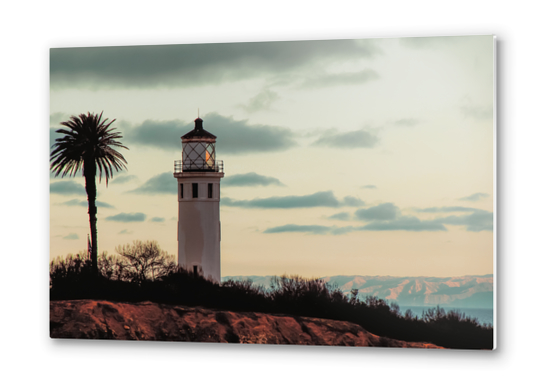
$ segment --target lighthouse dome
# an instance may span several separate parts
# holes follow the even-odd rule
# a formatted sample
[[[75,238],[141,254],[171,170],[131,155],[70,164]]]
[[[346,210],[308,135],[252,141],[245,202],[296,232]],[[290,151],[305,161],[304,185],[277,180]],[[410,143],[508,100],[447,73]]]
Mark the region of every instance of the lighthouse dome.
[[[181,137],[182,141],[183,158],[182,161],[182,172],[215,172],[219,171],[215,157],[215,150],[216,136],[203,129],[203,120],[198,117],[195,121],[195,128]]]

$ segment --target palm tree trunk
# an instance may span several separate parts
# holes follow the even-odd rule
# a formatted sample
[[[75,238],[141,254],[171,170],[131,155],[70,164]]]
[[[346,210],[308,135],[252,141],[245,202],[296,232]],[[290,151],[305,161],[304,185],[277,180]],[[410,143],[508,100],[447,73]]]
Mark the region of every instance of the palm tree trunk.
[[[85,187],[88,199],[88,210],[91,234],[91,260],[93,273],[97,276],[98,272],[97,253],[98,255],[97,228],[97,217],[96,198],[97,194],[96,181],[96,166],[94,159],[84,160],[84,167]]]

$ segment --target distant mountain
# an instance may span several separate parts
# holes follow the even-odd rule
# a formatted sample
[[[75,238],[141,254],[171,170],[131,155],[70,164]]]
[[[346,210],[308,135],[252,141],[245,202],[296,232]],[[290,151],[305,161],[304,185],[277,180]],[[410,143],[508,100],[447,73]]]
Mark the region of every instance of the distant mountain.
[[[421,306],[434,307],[438,305],[442,307],[465,308],[493,308],[493,275],[487,275],[452,277],[441,278],[437,277],[402,277],[380,276],[361,276],[357,275],[351,276],[325,276],[320,279],[340,288],[343,292],[348,293],[353,289],[358,289],[360,297],[372,295],[396,303],[400,306]],[[225,276],[221,280],[251,280],[254,284],[270,288],[272,276]]]

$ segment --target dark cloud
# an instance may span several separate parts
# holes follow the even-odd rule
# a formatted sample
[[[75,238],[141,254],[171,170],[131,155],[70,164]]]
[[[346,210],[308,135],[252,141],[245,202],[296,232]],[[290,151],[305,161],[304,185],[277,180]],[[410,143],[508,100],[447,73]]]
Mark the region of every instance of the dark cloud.
[[[62,203],[59,205],[74,206],[88,207],[88,201],[84,200],[73,199]],[[98,201],[96,201],[96,205],[97,207],[106,208],[114,208],[114,206],[110,205],[110,204]]]
[[[313,143],[313,145],[322,146],[335,147],[343,149],[348,148],[371,148],[375,146],[378,141],[378,138],[372,134],[364,130],[360,130],[343,133],[338,132],[336,129],[330,129],[325,132],[320,138]]]
[[[133,175],[123,175],[116,177],[109,182],[112,184],[124,184],[138,179],[137,176]]]
[[[173,171],[162,173],[151,178],[147,181],[141,186],[135,189],[128,192],[128,193],[143,194],[149,195],[160,194],[178,194],[178,187],[177,180],[173,176]]]
[[[463,201],[471,201],[473,202],[481,200],[486,198],[490,196],[489,194],[485,193],[475,193],[471,195],[457,199]]]
[[[457,216],[450,216],[443,218],[433,220],[443,224],[453,225],[457,225],[466,226],[466,230],[472,232],[489,231],[493,231],[493,213],[486,211],[478,211],[480,212],[475,212],[469,215]]]
[[[374,185],[365,185],[360,188],[364,189],[374,189],[378,188]]]
[[[251,200],[235,200],[225,197],[221,199],[221,204],[225,206],[248,208],[277,209],[305,208],[318,207],[339,207],[341,204],[334,195],[332,191],[326,191],[324,192],[318,192],[310,195],[294,196],[287,196],[263,198],[258,198]]]
[[[279,179],[272,177],[265,176],[252,172],[251,173],[231,175],[232,176],[226,176],[221,183],[222,186],[228,186],[232,187],[241,186],[270,186],[268,185],[285,186]]]
[[[300,86],[302,88],[316,88],[333,86],[344,85],[354,85],[363,84],[370,81],[375,80],[380,78],[379,74],[375,71],[370,69],[366,69],[358,72],[347,73],[325,74],[309,78],[302,82]]]
[[[179,120],[162,121],[150,120],[146,120],[142,123],[130,128],[124,128],[124,134],[126,143],[138,144],[165,150],[174,151],[181,151],[182,146],[180,137],[194,128],[194,123],[186,123]]]
[[[351,219],[351,214],[347,212],[342,212],[335,214],[328,217],[328,219],[339,220],[341,220],[346,221]]]
[[[50,184],[50,194],[73,195],[86,195],[85,188],[81,185],[73,181],[59,181]]]
[[[415,209],[416,212],[432,213],[447,212],[469,212],[484,211],[479,209],[474,208],[457,206],[451,206],[449,207],[434,207],[419,209]]]
[[[240,105],[241,108],[250,113],[265,110],[270,110],[273,103],[280,99],[277,93],[269,89],[265,89],[250,99],[246,105]]]
[[[159,217],[154,217],[149,220],[152,222],[156,222],[161,223],[165,221],[165,218]]]
[[[63,239],[70,240],[75,240],[79,239],[79,236],[75,233],[72,233],[68,234],[69,235],[63,237]]]
[[[213,84],[250,78],[267,74],[276,75],[304,70],[309,66],[322,65],[351,58],[368,58],[380,53],[375,43],[369,40],[356,41],[352,40],[238,43],[137,46],[111,47],[65,48],[50,49],[50,78],[52,87],[77,88],[139,88],[162,87],[166,88]]]
[[[394,125],[410,127],[417,125],[421,122],[420,121],[416,119],[410,118],[403,118],[405,119],[401,119],[394,121]]]
[[[240,154],[280,151],[295,147],[294,134],[289,128],[256,124],[249,124],[247,120],[235,120],[230,117],[225,117],[215,113],[210,113],[203,117],[205,129],[217,136],[217,143],[216,147],[217,153]],[[147,120],[141,124],[127,130],[125,136],[127,142],[173,151],[180,151],[182,147],[180,136],[194,129],[194,122],[186,123],[178,120],[166,121]]]
[[[358,219],[366,221],[371,221],[375,220],[379,221],[384,220],[393,220],[401,215],[399,208],[392,203],[384,203],[379,205],[365,209],[358,209],[354,214]]]
[[[121,213],[113,216],[109,216],[105,218],[106,221],[127,222],[141,222],[145,221],[146,217],[146,215],[142,213],[138,212],[140,213]]]

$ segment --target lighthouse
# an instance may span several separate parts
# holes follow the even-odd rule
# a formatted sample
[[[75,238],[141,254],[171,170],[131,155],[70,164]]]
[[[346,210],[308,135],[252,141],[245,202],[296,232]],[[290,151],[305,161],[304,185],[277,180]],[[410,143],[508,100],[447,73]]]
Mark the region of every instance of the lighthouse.
[[[195,121],[195,128],[181,137],[182,141],[182,160],[175,161],[174,168],[174,176],[177,180],[178,188],[178,264],[193,273],[215,281],[220,282],[221,276],[220,248],[221,232],[219,209],[220,197],[220,179],[224,177],[222,161],[216,160],[216,136],[203,129],[203,120],[198,117]]]

